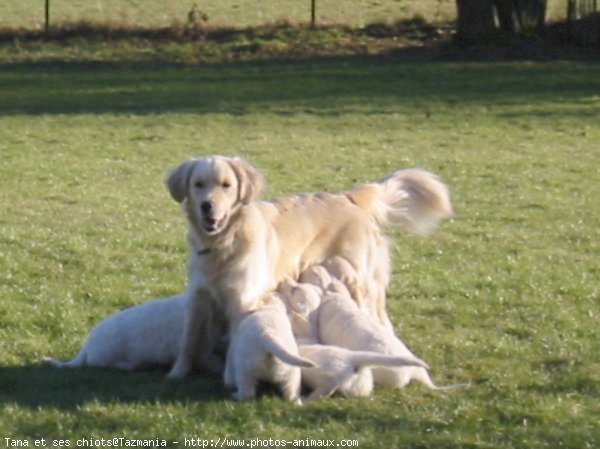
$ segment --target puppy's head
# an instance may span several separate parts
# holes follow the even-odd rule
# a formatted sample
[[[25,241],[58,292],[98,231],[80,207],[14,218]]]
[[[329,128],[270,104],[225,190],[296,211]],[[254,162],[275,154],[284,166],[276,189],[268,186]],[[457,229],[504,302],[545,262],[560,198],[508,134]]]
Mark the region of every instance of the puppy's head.
[[[341,281],[336,278],[333,278],[331,283],[329,285],[326,290],[326,293],[330,293],[346,297],[351,297],[351,295],[346,285]]]
[[[181,203],[185,201],[190,219],[195,221],[199,230],[210,236],[219,234],[226,228],[232,215],[239,206],[247,204],[259,198],[264,185],[264,180],[259,171],[241,158],[231,158],[220,156],[211,156],[185,162],[173,169],[167,179],[167,186],[172,196],[176,201]]]
[[[286,298],[294,310],[303,314],[308,314],[315,310],[319,307],[321,301],[321,297],[323,293],[322,289],[312,284],[303,283],[299,283],[290,288]]]
[[[312,284],[317,286],[324,290],[328,287],[332,280],[331,276],[327,269],[321,265],[312,265],[301,273],[299,278],[300,282],[305,283]]]
[[[356,283],[358,275],[356,271],[353,267],[348,260],[340,256],[334,256],[323,263],[324,268],[328,271],[331,276],[347,284],[352,282]]]

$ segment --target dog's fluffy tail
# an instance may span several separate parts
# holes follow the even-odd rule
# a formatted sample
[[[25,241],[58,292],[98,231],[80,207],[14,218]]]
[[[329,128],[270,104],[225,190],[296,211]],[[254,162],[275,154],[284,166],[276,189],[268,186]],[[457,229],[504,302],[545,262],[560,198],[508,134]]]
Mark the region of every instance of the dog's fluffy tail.
[[[87,354],[82,350],[72,359],[68,361],[63,362],[55,359],[51,357],[44,357],[43,362],[47,363],[54,367],[59,368],[80,368],[86,366],[87,362]]]
[[[311,368],[316,367],[316,364],[312,361],[290,352],[273,336],[266,334],[264,342],[266,351],[268,352],[285,363],[291,365],[306,368]]]
[[[422,234],[427,234],[433,230],[442,219],[450,218],[453,214],[448,188],[432,173],[419,169],[407,169],[398,171],[386,177],[375,183],[361,185],[349,192],[348,197],[358,206],[368,211],[380,225],[398,224],[413,233]]]
[[[429,369],[428,365],[423,361],[417,358],[413,357],[392,356],[366,351],[353,351],[350,362],[356,371],[357,370],[367,367],[380,367],[385,366],[389,367],[412,366]]]

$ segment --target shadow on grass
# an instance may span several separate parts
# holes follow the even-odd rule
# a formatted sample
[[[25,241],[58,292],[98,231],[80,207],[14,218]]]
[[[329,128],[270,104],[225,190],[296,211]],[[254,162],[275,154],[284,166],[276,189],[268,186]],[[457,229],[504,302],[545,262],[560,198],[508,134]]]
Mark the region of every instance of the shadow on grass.
[[[195,375],[181,381],[171,381],[166,378],[167,372],[159,369],[146,371],[124,372],[118,370],[89,368],[77,369],[59,369],[43,364],[35,364],[26,366],[4,367],[0,368],[0,404],[13,404],[34,409],[47,406],[60,409],[70,410],[89,402],[112,403],[184,403],[192,401],[213,402],[229,399],[229,392],[223,388],[222,381],[219,377]]]
[[[401,62],[376,56],[346,56],[342,57],[325,57],[300,61],[243,62],[208,66],[133,64],[91,64],[87,63],[7,64],[0,66],[0,115],[81,114],[134,114],[145,115],[176,113],[245,115],[254,113],[295,114],[300,113],[334,116],[350,113],[375,114],[402,113],[404,109],[411,110],[423,100],[451,108],[455,105],[491,106],[515,103],[533,103],[550,99],[554,102],[589,99],[600,90],[599,65],[586,63],[559,63],[546,65],[501,63],[467,63]],[[576,113],[564,110],[561,114]]]

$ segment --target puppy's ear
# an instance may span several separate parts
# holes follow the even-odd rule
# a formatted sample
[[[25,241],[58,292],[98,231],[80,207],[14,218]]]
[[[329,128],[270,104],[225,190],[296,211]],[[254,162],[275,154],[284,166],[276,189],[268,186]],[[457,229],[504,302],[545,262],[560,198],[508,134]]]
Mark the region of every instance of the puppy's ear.
[[[259,198],[265,185],[264,177],[258,170],[242,158],[236,157],[229,160],[232,168],[237,176],[239,187],[239,197],[242,204],[247,204]]]
[[[166,181],[166,183],[170,193],[174,200],[180,203],[187,199],[189,179],[193,168],[197,160],[191,160],[181,164],[171,171]]]

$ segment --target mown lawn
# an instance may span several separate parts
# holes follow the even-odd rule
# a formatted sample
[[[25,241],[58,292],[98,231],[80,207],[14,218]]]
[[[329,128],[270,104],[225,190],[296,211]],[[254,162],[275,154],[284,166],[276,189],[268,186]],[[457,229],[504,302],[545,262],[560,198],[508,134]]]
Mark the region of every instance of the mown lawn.
[[[6,438],[66,439],[74,447],[78,438],[159,438],[182,443],[184,437],[215,438],[357,439],[363,448],[592,448],[600,445],[599,250],[600,65],[561,62],[415,63],[364,57],[344,57],[293,62],[253,62],[203,66],[136,64],[5,64],[0,67],[0,446],[6,446]],[[268,196],[301,191],[346,189],[358,182],[374,180],[398,168],[418,166],[433,170],[450,186],[457,214],[428,239],[393,232],[393,279],[389,292],[389,309],[399,335],[430,365],[437,383],[472,382],[471,389],[442,394],[414,385],[402,390],[378,389],[370,399],[332,398],[300,408],[286,403],[268,390],[256,403],[232,403],[218,378],[196,376],[180,383],[167,382],[163,370],[129,374],[102,370],[56,371],[39,363],[45,354],[68,359],[78,350],[91,326],[108,314],[141,301],[182,292],[185,287],[185,221],[163,185],[167,171],[190,156],[212,154],[242,155],[261,169],[269,182]]]

